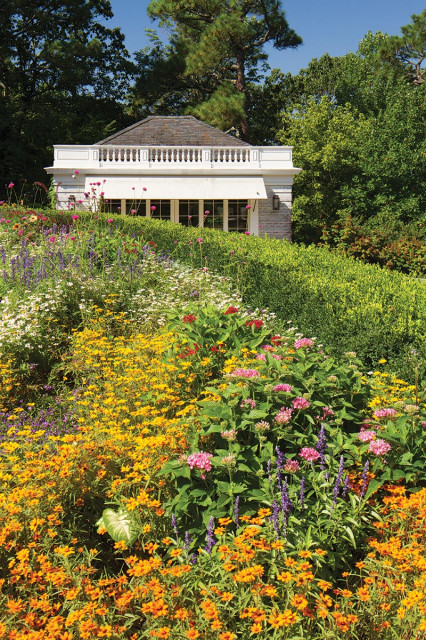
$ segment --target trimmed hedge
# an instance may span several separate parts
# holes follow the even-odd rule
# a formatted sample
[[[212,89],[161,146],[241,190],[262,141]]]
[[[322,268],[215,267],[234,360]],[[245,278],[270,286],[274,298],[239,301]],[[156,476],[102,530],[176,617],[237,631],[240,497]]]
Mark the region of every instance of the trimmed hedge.
[[[282,321],[292,321],[306,336],[316,336],[336,355],[355,350],[367,369],[376,367],[380,358],[387,358],[389,368],[408,379],[413,379],[413,366],[410,361],[412,349],[416,349],[421,360],[426,354],[426,291],[424,282],[337,254],[326,248],[306,247],[279,240],[197,228],[187,228],[170,222],[123,216],[98,215],[96,224],[109,225],[108,219],[126,234],[134,234],[154,243],[182,262],[208,268],[231,277],[242,293],[246,304],[256,307],[269,307]],[[70,216],[66,213],[58,216],[58,221],[69,220]]]

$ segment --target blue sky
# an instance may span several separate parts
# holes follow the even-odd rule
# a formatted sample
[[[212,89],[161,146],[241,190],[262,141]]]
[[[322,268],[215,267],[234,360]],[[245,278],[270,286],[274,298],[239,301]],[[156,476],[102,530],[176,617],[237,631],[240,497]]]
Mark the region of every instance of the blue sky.
[[[296,73],[307,65],[313,57],[319,57],[327,52],[333,56],[340,56],[357,49],[358,43],[369,30],[373,32],[380,31],[395,35],[400,34],[400,27],[410,22],[412,14],[420,14],[424,8],[424,0],[339,0],[284,0],[282,4],[290,26],[302,37],[304,43],[295,50],[276,51],[269,45],[266,50],[269,55],[269,63],[272,68],[279,68],[284,72]],[[159,31],[158,25],[149,19],[146,12],[149,0],[110,0],[115,17],[105,23],[109,27],[117,26],[121,28],[126,37],[126,45],[131,54],[148,44],[144,29],[148,27],[156,29],[165,41],[168,33]]]

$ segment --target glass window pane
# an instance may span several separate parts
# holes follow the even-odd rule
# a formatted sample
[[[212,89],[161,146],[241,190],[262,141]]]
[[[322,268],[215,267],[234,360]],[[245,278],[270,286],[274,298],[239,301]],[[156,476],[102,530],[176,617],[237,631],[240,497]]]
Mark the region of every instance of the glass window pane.
[[[230,231],[243,232],[248,230],[248,223],[249,209],[247,209],[248,204],[247,200],[230,200],[228,203],[228,230]]]
[[[179,223],[185,226],[198,226],[199,222],[199,200],[179,200]]]
[[[213,201],[204,201],[204,226],[208,228],[221,229],[223,230],[223,200],[215,200]]]
[[[157,219],[170,220],[171,208],[171,200],[151,200],[151,208],[150,212],[151,218]]]
[[[146,216],[146,200],[126,200],[126,214],[131,215]]]

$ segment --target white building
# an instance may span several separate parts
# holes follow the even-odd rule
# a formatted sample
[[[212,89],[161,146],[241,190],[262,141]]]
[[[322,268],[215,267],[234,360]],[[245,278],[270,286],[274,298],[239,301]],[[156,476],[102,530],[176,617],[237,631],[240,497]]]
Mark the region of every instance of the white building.
[[[254,147],[191,116],[151,116],[93,145],[55,145],[54,150],[54,165],[45,169],[53,176],[57,197],[57,208],[97,210],[171,220],[184,225],[217,228],[227,231],[249,232],[255,235],[267,234],[273,237],[291,239],[291,208],[293,176],[301,171],[292,165],[292,147]]]

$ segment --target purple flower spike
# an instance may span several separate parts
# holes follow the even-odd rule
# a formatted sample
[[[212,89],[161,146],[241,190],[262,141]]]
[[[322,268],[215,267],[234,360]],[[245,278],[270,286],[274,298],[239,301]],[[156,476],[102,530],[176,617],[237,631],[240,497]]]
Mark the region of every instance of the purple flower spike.
[[[171,517],[171,522],[174,532],[176,536],[177,538],[179,534],[178,535],[177,521],[176,517],[173,513]]]
[[[207,544],[205,548],[205,551],[209,554],[211,554],[212,550],[216,543],[216,539],[215,539],[213,534],[214,532],[214,520],[213,516],[211,516],[209,521],[209,525],[208,526],[206,540],[207,538]]]
[[[338,471],[336,478],[335,484],[333,490],[332,507],[332,511],[337,503],[337,499],[342,478],[343,474],[344,466],[344,457],[343,454],[340,458],[339,466]]]
[[[368,477],[369,461],[367,460],[365,464],[364,463],[363,471],[361,475],[362,483],[360,495],[361,498],[363,498],[366,492],[368,481]]]

